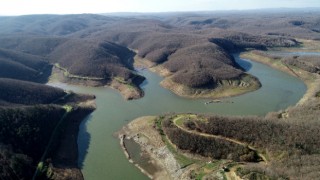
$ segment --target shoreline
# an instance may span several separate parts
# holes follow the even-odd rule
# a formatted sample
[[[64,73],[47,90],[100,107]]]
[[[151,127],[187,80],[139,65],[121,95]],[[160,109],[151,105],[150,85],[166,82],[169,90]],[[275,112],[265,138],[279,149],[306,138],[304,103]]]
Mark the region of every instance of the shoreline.
[[[238,96],[251,92],[255,91],[261,88],[261,84],[259,80],[256,78],[248,74],[245,74],[251,78],[250,83],[244,82],[240,80],[240,83],[236,82],[232,80],[222,80],[226,82],[228,82],[223,85],[217,87],[213,89],[198,89],[190,88],[186,86],[173,82],[169,77],[164,79],[160,84],[162,87],[169,90],[180,97],[192,99],[220,99]],[[242,82],[244,84],[250,84],[247,86],[242,86]]]
[[[296,70],[292,69],[287,65],[282,64],[273,64],[276,62],[271,61],[271,59],[267,60],[269,61],[264,61],[257,57],[255,58],[251,57],[253,56],[248,56],[248,52],[243,52],[245,53],[241,53],[240,57],[245,58],[247,58],[253,61],[259,62],[267,65],[273,68],[284,72],[294,76],[296,72],[297,73],[301,76],[297,77],[307,86],[307,91],[294,107],[300,106],[306,104],[307,104],[308,100],[313,99],[315,96],[316,92],[318,92],[320,88],[320,75],[315,75],[311,73],[304,71],[300,69]],[[133,120],[128,124],[121,130],[122,134],[131,133],[132,130],[128,130],[128,127],[132,124],[136,124],[136,123],[140,124],[141,118],[136,118],[138,119]],[[154,160],[158,161],[161,161],[162,159],[158,157],[152,156],[150,157],[157,158]],[[138,142],[136,141],[140,146],[142,148],[147,145],[142,145]],[[137,133],[146,133],[143,131],[137,131]],[[286,111],[289,107],[283,110]],[[173,173],[169,175],[173,176]],[[269,58],[267,57],[262,57],[265,58]],[[160,134],[157,135],[160,137]],[[191,166],[190,169],[192,169]],[[140,117],[143,118],[145,117]]]
[[[133,84],[129,84],[121,81],[122,80],[118,80],[115,78],[110,81],[108,81],[104,79],[95,80],[91,79],[82,79],[70,77],[64,75],[64,71],[60,68],[58,68],[55,66],[53,66],[52,73],[49,79],[49,82],[55,82],[55,81],[69,84],[86,86],[99,87],[108,87],[117,90],[122,96],[125,100],[129,100],[138,99],[142,98],[144,96],[144,92],[143,91],[140,87]]]
[[[133,164],[140,169],[141,172],[145,174],[150,178],[161,179],[159,176],[163,175],[163,171],[162,173],[155,173],[161,175],[151,175],[147,172],[141,167],[132,161]],[[150,150],[146,149],[144,150],[149,153],[152,158],[156,161],[157,161],[156,163],[159,167],[163,166],[163,161],[162,163],[159,159],[157,160],[157,156],[149,149]],[[303,97],[299,102],[298,104],[302,103],[302,102],[305,97],[304,103],[309,99],[311,95],[309,91],[311,91],[310,88],[311,85],[309,85],[307,91]],[[127,153],[127,157],[130,161],[130,157],[125,146],[123,142],[123,138],[127,136],[120,136],[125,134],[119,134],[119,138],[123,137],[122,138],[122,144],[120,143],[123,150],[123,151]],[[265,63],[273,68],[277,69],[278,68],[273,67],[272,64]],[[171,175],[168,170],[165,170],[166,173],[164,174],[170,175]],[[122,132],[123,133],[127,133],[129,132],[124,132],[128,130],[123,129],[125,130],[121,130]],[[305,84],[306,84],[305,79],[301,79]],[[313,83],[313,87],[314,85],[314,81],[312,82],[307,82],[311,84]],[[255,61],[255,59],[251,58],[249,59]],[[141,141],[140,143],[136,141],[137,143],[141,145]],[[289,73],[290,74],[289,70],[285,73]],[[164,166],[164,167],[162,170],[167,168]],[[134,122],[138,119],[131,121]],[[318,81],[318,84],[320,84],[320,81]],[[138,130],[137,134],[140,133]],[[259,62],[261,61],[256,60]],[[140,119],[139,117],[138,120]],[[121,138],[120,141],[121,143]]]
[[[168,145],[162,139],[160,134],[154,125],[157,116],[144,116],[133,120],[128,124],[121,129],[117,134],[120,141],[120,145],[129,162],[135,165],[140,171],[151,179],[161,180],[168,179],[172,179],[176,180],[183,179],[190,179],[190,173],[191,173],[206,166],[213,166],[215,167],[209,171],[215,172],[218,176],[223,177],[221,170],[224,166],[230,164],[230,160],[213,160],[209,158],[194,154],[187,153],[179,150],[175,154],[169,149]],[[133,161],[128,154],[129,149],[126,149],[125,145],[121,139],[124,137],[129,138],[134,141],[140,146],[141,150],[147,156],[151,157],[151,162],[158,166],[158,170],[151,175],[142,167],[138,164]],[[183,157],[193,161],[191,164],[185,165],[181,164],[182,162],[177,159],[177,156]],[[168,139],[168,144],[177,150],[174,144]],[[144,137],[148,138],[151,136],[156,136],[145,141]],[[138,126],[142,126],[144,128],[138,128]],[[160,144],[160,146],[154,145],[156,144]],[[196,163],[200,161],[204,163]],[[135,137],[140,136],[140,139]]]
[[[181,169],[181,167],[174,157],[174,156],[166,146],[158,132],[153,125],[156,116],[143,116],[145,117],[140,117],[132,121],[116,133],[120,141],[120,145],[123,151],[128,159],[130,163],[134,164],[140,171],[151,179],[156,179],[160,180],[167,179],[176,179],[183,176],[185,170]],[[150,157],[149,166],[155,167],[156,171],[150,173],[145,169],[131,159],[127,148],[124,142],[124,138],[126,138],[134,141],[140,146],[141,150],[145,155]]]
[[[218,83],[218,86],[214,88],[193,88],[180,84],[176,83],[171,80],[172,73],[170,72],[161,65],[157,65],[147,60],[140,57],[137,54],[133,57],[134,61],[134,65],[136,68],[147,69],[152,72],[164,78],[160,83],[161,86],[166,89],[181,97],[193,99],[219,99],[237,96],[241,95],[258,90],[261,86],[259,79],[255,77],[245,73],[240,77],[236,79],[225,80],[221,80],[221,84]],[[62,82],[70,84],[96,87],[100,86],[107,87],[117,90],[122,96],[126,100],[131,100],[143,98],[144,92],[140,87],[131,83],[129,84],[121,80],[121,78],[113,78],[110,82],[104,79],[83,77],[72,75],[74,76],[66,76],[66,70],[60,66],[54,65],[50,79],[50,81],[55,81]],[[247,76],[251,79],[247,82],[242,79],[243,76]],[[133,50],[134,52],[138,52],[137,50]]]
[[[213,88],[193,88],[180,84],[176,83],[171,80],[172,73],[165,68],[161,64],[157,65],[151,62],[146,59],[143,59],[137,55],[134,57],[135,62],[135,66],[148,69],[150,71],[164,78],[160,83],[161,87],[165,88],[178,96],[185,98],[196,99],[219,99],[231,97],[238,96],[251,92],[258,90],[261,86],[259,79],[249,74],[245,73],[237,79],[221,80],[217,87]],[[246,78],[248,80],[243,80]]]
[[[304,104],[310,99],[314,97],[316,93],[320,90],[320,75],[316,75],[316,74],[305,71],[299,68],[294,69],[287,65],[281,62],[281,58],[280,60],[276,60],[266,56],[257,53],[255,52],[260,52],[255,50],[254,50],[252,51],[244,52],[240,54],[240,57],[245,59],[249,59],[253,61],[261,63],[266,65],[277,70],[281,71],[298,78],[306,85],[307,89],[305,93],[301,99],[299,100],[295,106]]]
[[[55,152],[52,156],[52,163],[50,166],[53,172],[53,179],[69,179],[71,178],[77,180],[83,180],[84,178],[81,170],[78,165],[78,144],[77,140],[80,126],[81,122],[85,120],[87,116],[93,112],[96,108],[95,102],[94,98],[86,101],[76,102],[79,103],[75,106],[75,110],[68,115],[65,122],[65,129],[61,135],[61,137],[57,143],[59,144]]]
[[[124,142],[124,141],[126,137],[126,135],[124,134],[119,134],[118,137],[120,140],[120,145],[126,157],[129,161],[131,163],[139,169],[140,171],[151,179],[155,178],[146,171],[138,164],[133,161],[130,156],[127,148]]]

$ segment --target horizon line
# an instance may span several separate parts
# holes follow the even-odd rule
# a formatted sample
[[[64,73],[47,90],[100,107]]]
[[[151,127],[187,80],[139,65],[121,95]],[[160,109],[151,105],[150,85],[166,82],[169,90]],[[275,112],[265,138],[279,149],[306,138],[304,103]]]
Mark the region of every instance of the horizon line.
[[[266,8],[238,9],[215,10],[190,10],[178,11],[180,10],[174,11],[148,11],[150,12],[144,11],[146,12],[138,11],[125,11],[105,12],[89,12],[69,13],[42,13],[14,14],[0,14],[1,17],[5,16],[9,17],[10,16],[19,16],[38,15],[72,15],[91,14],[99,15],[116,14],[161,14],[180,13],[201,13],[220,12],[244,12],[249,11],[268,10],[291,10],[316,9],[320,9],[320,5],[319,7],[284,7],[270,8]]]

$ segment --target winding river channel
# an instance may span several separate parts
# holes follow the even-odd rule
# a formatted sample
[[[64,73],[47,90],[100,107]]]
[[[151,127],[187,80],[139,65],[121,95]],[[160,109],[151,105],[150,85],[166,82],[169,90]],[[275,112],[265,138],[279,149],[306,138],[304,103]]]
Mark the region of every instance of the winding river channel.
[[[106,179],[149,179],[132,164],[128,162],[120,146],[119,141],[114,134],[130,121],[140,116],[153,115],[158,115],[170,112],[180,112],[211,113],[229,115],[264,115],[269,112],[287,108],[289,106],[295,105],[304,94],[306,90],[305,84],[297,78],[269,67],[269,66],[248,60],[244,60],[235,55],[236,61],[251,74],[259,78],[263,87],[256,91],[239,96],[225,99],[225,103],[219,103],[205,104],[208,100],[202,99],[198,100],[182,98],[163,88],[159,84],[163,78],[147,70],[143,70],[139,73],[146,77],[146,81],[141,85],[146,94],[142,99],[130,101],[125,101],[117,91],[109,88],[101,87],[87,87],[70,85],[59,83],[51,83],[51,85],[56,86],[79,93],[87,93],[96,95],[96,99],[97,109],[85,120],[81,123],[78,140],[79,152],[79,165],[81,168],[85,179],[105,180]]]

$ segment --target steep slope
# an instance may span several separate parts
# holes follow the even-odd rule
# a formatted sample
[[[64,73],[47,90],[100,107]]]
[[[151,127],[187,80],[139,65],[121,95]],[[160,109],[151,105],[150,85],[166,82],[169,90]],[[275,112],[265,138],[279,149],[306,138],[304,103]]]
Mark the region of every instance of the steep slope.
[[[47,61],[46,62],[44,57],[42,57],[16,51],[5,49],[0,48],[0,77],[3,78],[10,78],[28,81],[39,82],[46,82],[48,78],[51,73],[51,69],[52,67]]]
[[[79,126],[84,117],[91,113],[95,108],[93,100],[94,96],[76,94],[71,92],[66,92],[60,89],[49,86],[31,82],[4,78],[0,78],[0,121],[1,125],[0,130],[0,179],[32,179],[35,173],[36,169],[40,169],[40,173],[37,174],[37,179],[50,179],[54,175],[70,173],[78,177],[82,177],[81,171],[77,169],[77,135]],[[63,162],[57,154],[68,154],[69,162]],[[61,146],[68,146],[68,150],[60,149]],[[64,144],[63,139],[68,139],[68,145]],[[52,160],[59,163],[52,164]],[[59,171],[52,169],[59,167]]]
[[[59,68],[66,77],[66,82],[79,83],[87,85],[110,85],[123,92],[127,85],[134,88],[135,98],[144,95],[138,87],[144,78],[136,74],[133,67],[133,59],[134,53],[127,48],[136,50],[139,57],[156,67],[155,71],[165,76],[167,81],[161,84],[180,95],[192,95],[199,94],[199,97],[212,97],[213,90],[219,87],[223,87],[220,91],[234,87],[249,91],[257,89],[260,85],[255,78],[244,73],[236,64],[233,59],[228,53],[248,48],[265,49],[269,47],[288,46],[294,46],[298,45],[297,41],[287,36],[277,36],[260,33],[246,33],[237,31],[232,23],[237,23],[238,17],[221,14],[185,14],[172,14],[167,16],[120,17],[105,16],[85,14],[81,15],[64,15],[60,16],[50,15],[6,17],[2,23],[6,28],[2,30],[0,34],[12,34],[5,37],[0,38],[0,47],[44,57],[52,64]],[[250,13],[238,15],[245,19],[239,23],[247,22],[251,27],[259,24],[259,18],[249,19]],[[11,69],[16,68],[23,72],[23,77],[28,73],[34,76],[30,70],[16,65],[10,65]],[[317,27],[316,23],[310,27]],[[310,17],[304,14],[303,18]],[[274,16],[279,18],[280,14]],[[7,61],[6,66],[10,67]],[[93,82],[87,83],[88,80]]]
[[[17,51],[6,49],[0,48],[0,57],[2,58],[11,60],[29,67],[35,69],[35,70],[39,70],[43,69],[44,66],[47,65],[47,62],[45,58],[43,57],[25,53]]]
[[[126,98],[138,98],[144,95],[138,86],[145,79],[134,72],[133,65],[133,59],[134,53],[125,47],[110,42],[85,39],[71,39],[48,36],[11,36],[1,38],[0,41],[4,43],[0,45],[0,63],[2,64],[0,77],[11,78],[39,82],[46,82],[51,73],[52,64],[63,71],[67,82],[89,84],[85,81],[94,81],[90,84],[102,85],[116,84],[112,81],[117,78],[116,89],[121,89],[127,84],[134,87]]]
[[[45,148],[53,130],[56,125],[65,112],[63,108],[58,106],[45,106],[23,107],[14,108],[0,107],[0,121],[2,125],[0,129],[0,179],[31,179],[33,175],[37,162],[40,158]]]
[[[163,27],[161,23],[154,21],[155,24],[150,28],[155,31],[138,32],[133,29],[128,32],[106,32],[106,39],[110,40],[116,40],[116,43],[127,46],[138,51],[137,55],[147,64],[151,63],[155,71],[166,77],[162,85],[179,95],[189,97],[214,97],[214,98],[234,95],[240,92],[242,93],[259,88],[260,85],[257,79],[246,74],[240,69],[234,61],[233,57],[229,55],[227,51],[215,44],[209,41],[207,36],[194,34],[186,32],[184,33],[175,33],[176,29],[172,29],[172,27]],[[223,91],[232,88],[241,89],[240,91],[234,90],[227,93],[220,93]],[[129,29],[126,26],[133,26],[128,24],[122,29]],[[101,31],[95,36],[100,36]],[[114,39],[111,37],[118,37]]]
[[[17,80],[12,79],[0,78],[0,98],[1,100],[9,103],[18,104],[30,105],[39,104],[49,104],[54,101],[62,97],[67,94],[62,90],[57,88],[30,82]]]
[[[104,43],[98,43],[93,41],[77,39],[78,40],[70,40],[63,44],[57,47],[50,55],[50,61],[54,63],[59,63],[63,67],[67,69],[70,73],[82,76],[95,77],[107,79],[113,76],[118,76],[123,77],[126,81],[134,76],[133,72],[129,70],[133,70],[133,63],[132,58],[134,53],[126,48],[115,44],[106,42]]]
[[[57,46],[65,42],[68,39],[64,38],[51,36],[31,35],[1,35],[0,38],[0,47],[6,49],[18,51],[34,55],[42,56],[46,56],[52,52]]]
[[[219,80],[223,80],[235,78],[239,77],[243,72],[239,69],[235,69],[236,65],[233,60],[233,58],[214,44],[206,43],[208,44],[203,44],[184,48],[180,49],[170,56],[169,60],[162,65],[172,73],[174,73],[173,80],[178,83],[197,88],[198,87],[213,86],[217,85]]]

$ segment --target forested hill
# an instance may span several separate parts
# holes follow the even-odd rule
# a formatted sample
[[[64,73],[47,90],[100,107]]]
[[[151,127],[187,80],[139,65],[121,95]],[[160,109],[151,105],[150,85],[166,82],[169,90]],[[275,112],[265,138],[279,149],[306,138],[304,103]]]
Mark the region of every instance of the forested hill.
[[[75,153],[77,146],[77,130],[81,121],[94,110],[94,106],[90,105],[85,106],[79,104],[89,102],[94,99],[94,96],[84,95],[80,95],[70,92],[66,92],[60,89],[36,83],[18,80],[0,78],[0,171],[0,179],[32,179],[41,160],[42,165],[37,176],[40,179],[49,179],[58,173],[51,169],[57,166],[52,164],[51,160],[56,160],[55,156],[59,149],[62,137],[68,136],[72,137],[70,143],[70,152],[63,153]],[[77,168],[76,160],[69,158],[72,162],[68,162],[68,167],[63,168],[60,173],[66,171],[82,176],[78,169],[68,170],[71,167]],[[75,128],[74,132],[66,129]]]
[[[61,98],[66,95],[66,92],[65,92],[61,89],[56,88],[36,83],[11,79],[0,78],[0,100],[4,102],[16,104],[30,105],[41,104],[49,104],[60,98]],[[1,101],[0,104],[1,106]]]
[[[45,149],[52,133],[55,127],[65,112],[63,108],[59,106],[45,105],[46,106],[40,105],[39,106],[17,107],[12,108],[8,107],[0,107],[0,121],[1,125],[0,130],[0,179],[31,179],[35,171],[35,168]]]
[[[249,76],[235,62],[231,53],[247,49],[267,49],[271,47],[284,47],[299,46],[298,38],[319,40],[320,26],[320,12],[304,13],[287,12],[257,13],[249,12],[236,14],[214,13],[194,13],[150,14],[136,16],[132,17],[126,16],[84,14],[74,15],[36,15],[5,17],[0,17],[0,168],[0,179],[31,179],[46,145],[59,120],[65,120],[65,128],[76,126],[73,133],[64,136],[72,138],[72,148],[77,148],[77,128],[82,118],[93,110],[93,106],[81,108],[78,104],[86,104],[88,100],[93,100],[94,96],[78,95],[45,85],[53,71],[57,70],[68,82],[93,81],[100,85],[109,85],[115,81],[128,89],[138,89],[144,78],[137,73],[133,66],[134,55],[144,63],[163,70],[173,83],[197,90],[202,89],[211,90],[226,82],[233,80],[238,80]],[[66,173],[77,169],[77,158],[71,160]],[[48,166],[39,169],[51,176]],[[64,115],[69,115],[69,110],[73,118],[63,119]],[[51,164],[50,158],[44,163]],[[68,133],[62,129],[60,133]],[[82,177],[79,169],[78,176]]]
[[[309,14],[299,13],[299,21],[294,13],[286,18],[282,18],[284,13],[275,13],[271,14],[265,13],[252,15],[252,12],[228,15],[223,13],[157,14],[136,16],[132,17],[126,16],[119,17],[88,14],[74,15],[34,15],[11,17],[1,17],[0,28],[0,64],[4,71],[0,71],[0,77],[16,78],[35,82],[36,78],[25,78],[29,77],[38,77],[42,80],[48,78],[48,70],[43,67],[57,65],[63,68],[74,77],[93,78],[107,83],[116,78],[120,78],[129,83],[133,83],[137,87],[141,82],[140,77],[133,71],[133,57],[135,53],[128,48],[136,50],[139,56],[157,65],[163,65],[172,75],[172,80],[176,83],[185,85],[192,88],[215,87],[219,81],[237,78],[244,73],[237,68],[228,52],[251,48],[263,49],[276,46],[295,46],[299,44],[292,37],[308,38],[313,39],[318,37],[318,28],[316,14]],[[186,80],[196,76],[200,77],[195,80],[200,83],[194,84]],[[268,23],[271,19],[276,19],[275,23]],[[281,29],[282,33],[277,32],[274,27]],[[38,63],[43,63],[39,69]],[[29,64],[30,58],[34,60]],[[11,74],[7,72],[16,72]]]

